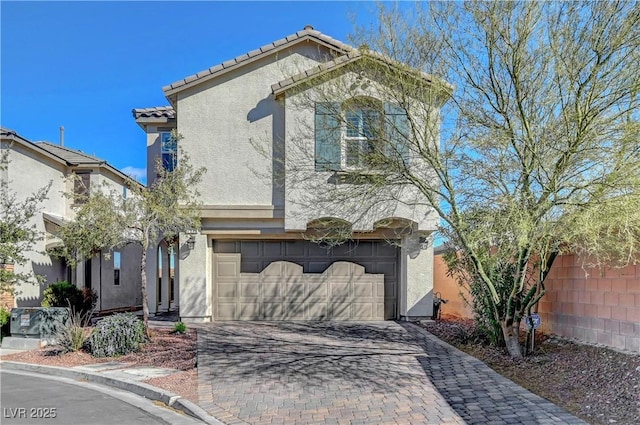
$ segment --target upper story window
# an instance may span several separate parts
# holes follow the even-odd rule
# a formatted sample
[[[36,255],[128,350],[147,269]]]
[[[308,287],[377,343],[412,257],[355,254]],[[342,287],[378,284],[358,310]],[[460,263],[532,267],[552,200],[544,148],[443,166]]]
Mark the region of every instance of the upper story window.
[[[90,192],[90,172],[84,172],[82,173],[76,173],[74,180],[74,204],[82,204],[86,202]]]
[[[315,170],[320,171],[331,171],[379,168],[389,161],[399,161],[399,164],[408,164],[408,147],[409,123],[405,111],[396,105],[386,104],[370,98],[357,98],[343,103],[317,103],[315,114]]]
[[[177,141],[170,132],[161,132],[160,135],[161,145],[162,165],[165,170],[172,172],[175,168],[177,164]]]

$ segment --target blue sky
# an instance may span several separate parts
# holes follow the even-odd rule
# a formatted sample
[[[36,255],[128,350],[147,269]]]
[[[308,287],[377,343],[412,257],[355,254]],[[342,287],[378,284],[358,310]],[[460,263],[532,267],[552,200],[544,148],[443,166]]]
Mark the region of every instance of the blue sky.
[[[145,136],[130,114],[133,108],[167,105],[161,87],[295,32],[310,24],[320,31],[347,43],[355,19],[359,24],[370,23],[375,4],[367,2],[169,2],[155,1],[133,2],[19,2],[4,1],[0,1],[0,67],[0,124],[33,141],[59,141],[59,126],[65,126],[65,145],[105,159],[116,167],[132,174],[145,168]]]

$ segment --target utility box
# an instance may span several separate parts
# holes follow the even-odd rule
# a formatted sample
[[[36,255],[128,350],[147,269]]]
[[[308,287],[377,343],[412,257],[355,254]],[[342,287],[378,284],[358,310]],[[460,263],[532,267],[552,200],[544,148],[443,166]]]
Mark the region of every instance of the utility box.
[[[11,311],[10,332],[12,336],[20,336],[34,338],[40,338],[41,309],[33,307],[26,307],[22,308],[13,308]]]
[[[11,312],[10,331],[12,337],[36,338],[43,339],[51,343],[55,338],[56,333],[64,326],[68,323],[70,316],[69,309],[60,307],[23,307],[21,308],[13,308]]]

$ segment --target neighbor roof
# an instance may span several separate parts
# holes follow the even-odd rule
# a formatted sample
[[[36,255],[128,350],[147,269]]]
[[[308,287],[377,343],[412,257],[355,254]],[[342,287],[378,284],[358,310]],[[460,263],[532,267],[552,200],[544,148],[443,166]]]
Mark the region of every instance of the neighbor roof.
[[[234,58],[173,83],[163,88],[166,96],[169,97],[187,88],[189,88],[240,67],[246,64],[291,47],[305,41],[311,41],[337,51],[343,54],[353,50],[352,47],[341,42],[314,29],[309,25],[302,30],[283,38]]]
[[[4,139],[8,139],[20,144],[27,148],[38,152],[42,155],[67,166],[76,166],[80,165],[87,166],[96,166],[105,168],[124,179],[130,179],[127,175],[111,165],[106,161],[91,155],[86,154],[81,151],[58,145],[48,142],[33,142],[20,135],[15,131],[0,126],[0,135]]]
[[[70,165],[102,165],[106,163],[106,161],[90,155],[86,154],[81,151],[72,149],[62,146],[53,144],[49,142],[35,142],[36,145],[57,156],[63,159]]]

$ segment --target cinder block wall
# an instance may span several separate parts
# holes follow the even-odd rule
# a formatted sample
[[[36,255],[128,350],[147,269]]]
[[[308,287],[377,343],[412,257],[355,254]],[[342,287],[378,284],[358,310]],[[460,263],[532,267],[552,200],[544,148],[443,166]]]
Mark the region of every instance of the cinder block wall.
[[[640,353],[640,264],[620,269],[584,269],[576,255],[565,255],[555,260],[546,283],[547,293],[539,305],[538,313],[541,315],[543,331],[590,343],[596,343],[633,352]],[[456,281],[447,275],[447,268],[440,253],[434,258],[434,292],[440,292],[449,302],[443,306],[442,315],[465,318],[473,318],[471,309],[465,305],[460,294],[461,289]]]
[[[596,343],[640,353],[640,264],[620,269],[584,269],[576,255],[565,255],[556,260],[547,279],[547,293],[539,305],[539,310],[545,330],[555,334],[591,343]]]

